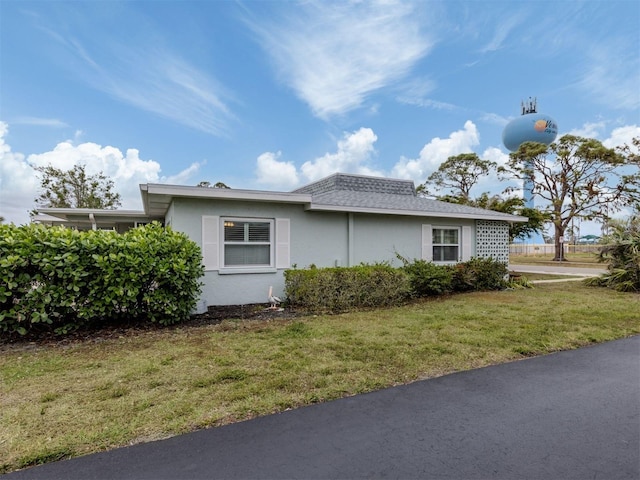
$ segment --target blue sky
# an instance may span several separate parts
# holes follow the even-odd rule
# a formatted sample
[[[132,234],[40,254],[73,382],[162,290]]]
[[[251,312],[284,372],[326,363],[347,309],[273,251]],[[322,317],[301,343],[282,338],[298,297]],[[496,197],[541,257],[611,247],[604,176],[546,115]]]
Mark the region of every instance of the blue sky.
[[[123,208],[141,209],[138,183],[159,182],[194,185],[200,181],[225,182],[229,187],[287,191],[337,171],[410,178],[419,184],[449,156],[469,152],[503,163],[508,153],[500,141],[506,122],[520,114],[520,101],[537,96],[538,110],[554,117],[561,132],[597,138],[609,146],[621,145],[640,133],[640,3],[636,1],[466,1],[362,2],[152,1],[40,2],[0,0],[0,215],[17,223],[26,223],[38,185],[32,166],[51,164],[64,169],[83,162],[91,173],[101,171],[110,176],[123,197]],[[488,178],[473,194],[501,192],[505,185]]]

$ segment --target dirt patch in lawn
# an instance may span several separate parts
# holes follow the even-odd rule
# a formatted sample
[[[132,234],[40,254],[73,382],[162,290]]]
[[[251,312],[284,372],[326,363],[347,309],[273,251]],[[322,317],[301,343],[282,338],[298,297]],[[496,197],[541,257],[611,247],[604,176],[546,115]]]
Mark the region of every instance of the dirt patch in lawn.
[[[287,308],[270,309],[263,304],[245,305],[210,306],[207,312],[200,314],[192,315],[188,320],[171,325],[165,326],[155,323],[137,323],[124,320],[104,326],[100,325],[88,326],[63,335],[57,335],[51,331],[35,329],[22,336],[16,334],[9,336],[0,336],[0,351],[12,348],[33,348],[41,345],[54,344],[62,346],[74,344],[80,342],[91,342],[98,343],[106,340],[149,331],[191,328],[207,325],[214,325],[226,320],[234,319],[264,321],[268,320],[294,318],[303,314]]]

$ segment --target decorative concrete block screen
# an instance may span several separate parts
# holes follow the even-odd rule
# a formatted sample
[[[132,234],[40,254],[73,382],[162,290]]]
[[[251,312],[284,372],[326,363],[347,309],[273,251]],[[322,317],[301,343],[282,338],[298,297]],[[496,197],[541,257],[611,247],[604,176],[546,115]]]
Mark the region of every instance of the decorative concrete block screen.
[[[476,256],[485,258],[490,257],[503,262],[508,263],[509,259],[509,230],[508,223],[497,221],[486,221],[478,220],[476,223]]]

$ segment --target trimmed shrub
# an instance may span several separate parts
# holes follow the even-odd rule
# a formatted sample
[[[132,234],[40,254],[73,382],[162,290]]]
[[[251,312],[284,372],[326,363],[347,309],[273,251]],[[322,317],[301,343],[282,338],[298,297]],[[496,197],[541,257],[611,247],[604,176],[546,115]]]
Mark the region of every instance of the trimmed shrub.
[[[403,302],[408,296],[410,288],[408,278],[405,273],[386,264],[364,265],[354,267],[318,268],[312,268],[301,270],[294,269],[285,271],[285,294],[289,305],[310,311],[317,312],[337,313],[360,308],[366,308],[396,305]]]
[[[455,265],[453,272],[453,280],[452,282],[453,290],[457,292],[497,290],[507,287],[508,272],[508,268],[506,264],[491,258],[483,258],[475,257],[468,261]]]
[[[83,326],[125,320],[133,322],[151,321],[166,325],[186,319],[194,309],[201,290],[199,278],[203,275],[200,248],[185,235],[155,223],[131,230],[121,235],[112,231],[77,231],[62,227],[0,225],[0,328],[1,332],[24,334],[36,327],[50,329],[57,333],[66,333]]]
[[[398,256],[405,266],[397,269],[386,264],[362,265],[356,267],[295,269],[285,271],[285,292],[289,306],[302,308],[309,311],[335,313],[361,308],[397,305],[403,303],[409,298],[436,296],[457,292],[502,289],[507,287],[508,270],[506,264],[490,258],[475,258],[455,266],[440,265],[422,260],[411,261]]]
[[[406,259],[402,259],[404,263],[403,270],[409,275],[412,296],[416,297],[435,296],[453,292],[453,268],[448,265],[440,265],[422,260],[415,260],[409,263]]]

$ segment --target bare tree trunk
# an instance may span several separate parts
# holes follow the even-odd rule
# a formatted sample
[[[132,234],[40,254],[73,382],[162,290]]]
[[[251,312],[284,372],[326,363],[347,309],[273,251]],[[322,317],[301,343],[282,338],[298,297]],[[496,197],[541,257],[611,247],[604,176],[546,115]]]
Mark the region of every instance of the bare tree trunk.
[[[564,229],[560,226],[556,224],[555,227],[555,233],[554,246],[555,254],[553,260],[554,261],[562,262],[565,261],[564,254],[564,245],[563,241],[564,233]]]

